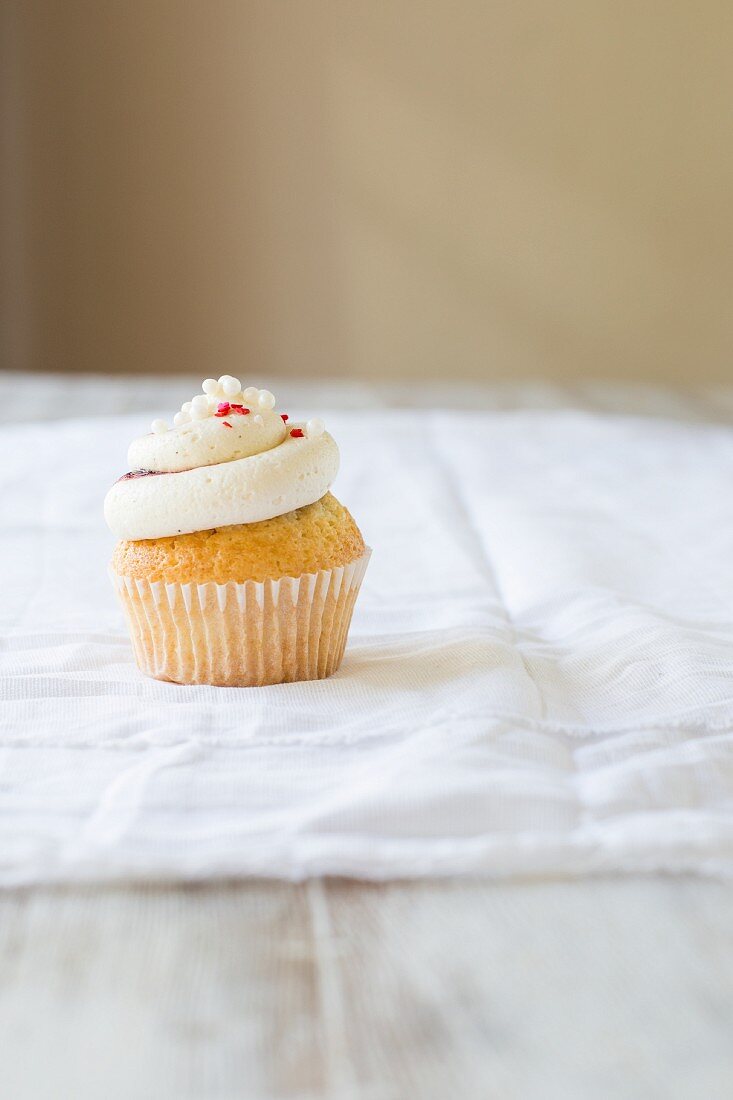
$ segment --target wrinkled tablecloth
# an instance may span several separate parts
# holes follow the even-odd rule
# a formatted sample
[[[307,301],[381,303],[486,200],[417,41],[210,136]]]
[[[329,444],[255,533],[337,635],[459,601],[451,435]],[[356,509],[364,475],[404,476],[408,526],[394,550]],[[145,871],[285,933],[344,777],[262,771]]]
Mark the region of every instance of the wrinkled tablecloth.
[[[0,429],[2,619],[0,755],[0,884],[129,879],[208,879],[218,876],[264,875],[294,879],[322,873],[374,878],[463,873],[514,876],[657,870],[731,874],[733,855],[733,430],[725,424],[556,407],[490,410],[298,407],[291,412],[323,415],[342,450],[342,468],[333,491],[350,507],[373,550],[343,666],[329,681],[253,689],[175,686],[140,676],[106,570],[113,542],[100,513],[106,487],[124,470],[127,444],[157,414],[79,415],[71,403],[63,419],[35,423],[31,407]]]

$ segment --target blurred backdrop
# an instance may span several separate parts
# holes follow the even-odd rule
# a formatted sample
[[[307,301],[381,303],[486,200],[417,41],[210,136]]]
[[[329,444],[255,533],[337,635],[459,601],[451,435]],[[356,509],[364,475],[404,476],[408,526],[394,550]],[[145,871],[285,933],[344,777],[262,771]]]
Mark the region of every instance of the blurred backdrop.
[[[594,377],[676,382],[729,380],[733,355],[733,7],[725,0],[525,0],[21,0],[2,5],[2,363],[21,370],[182,372],[362,378],[571,379]]]

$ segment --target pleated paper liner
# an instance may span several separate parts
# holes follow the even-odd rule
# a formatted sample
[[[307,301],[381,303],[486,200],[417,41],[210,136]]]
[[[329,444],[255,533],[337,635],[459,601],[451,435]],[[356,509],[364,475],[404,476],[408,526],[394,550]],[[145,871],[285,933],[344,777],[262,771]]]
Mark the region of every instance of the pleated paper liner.
[[[128,621],[137,663],[142,672],[154,678],[185,684],[207,684],[227,686],[255,686],[324,678],[336,671],[342,662],[354,605],[372,551],[368,550],[361,557],[343,567],[263,582],[185,584],[144,581],[110,572]]]

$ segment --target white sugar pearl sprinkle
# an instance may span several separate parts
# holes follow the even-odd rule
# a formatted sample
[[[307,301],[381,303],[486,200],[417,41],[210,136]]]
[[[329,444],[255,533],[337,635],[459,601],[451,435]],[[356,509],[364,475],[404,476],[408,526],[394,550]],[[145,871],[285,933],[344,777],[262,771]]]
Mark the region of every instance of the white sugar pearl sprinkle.
[[[255,387],[249,387],[244,390],[243,396],[245,401],[251,404],[253,404],[257,402],[259,395],[259,390]]]
[[[219,383],[224,393],[228,396],[236,394],[241,391],[241,385],[239,380],[232,376],[223,376],[219,379]]]
[[[258,425],[260,425],[260,426],[264,424],[263,418],[258,414],[256,414],[253,418],[253,422]]]
[[[176,413],[173,419],[173,422],[176,427],[180,427],[185,424],[190,422],[190,417],[188,413],[183,411]]]
[[[211,411],[207,395],[199,395],[192,400],[190,414],[192,419],[199,420],[203,419],[209,416]]]
[[[306,424],[306,434],[308,438],[318,438],[324,433],[325,429],[324,421],[320,418],[316,417],[308,420]]]
[[[219,393],[219,383],[216,379],[208,378],[202,382],[202,390],[204,394],[211,395],[215,395]]]
[[[182,404],[181,411],[190,414],[192,406],[192,401],[188,401]]]
[[[154,434],[161,434],[166,433],[169,429],[168,425],[165,420],[159,419],[155,419],[151,425],[151,429]]]
[[[263,409],[271,409],[274,407],[276,400],[273,394],[267,390],[262,390],[259,392],[258,401],[259,407]]]

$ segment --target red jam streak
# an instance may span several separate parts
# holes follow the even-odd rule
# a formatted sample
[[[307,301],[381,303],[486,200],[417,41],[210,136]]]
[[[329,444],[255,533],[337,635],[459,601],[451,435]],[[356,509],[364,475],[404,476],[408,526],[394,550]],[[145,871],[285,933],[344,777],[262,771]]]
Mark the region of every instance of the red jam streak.
[[[182,470],[174,471],[156,471],[145,469],[131,471],[124,474],[116,480],[120,481],[136,479],[151,476],[167,476],[181,472],[189,472],[193,467]]]
[[[146,469],[141,469],[128,472],[121,476],[118,481],[134,479],[149,476],[158,476],[169,471],[154,471]]]

